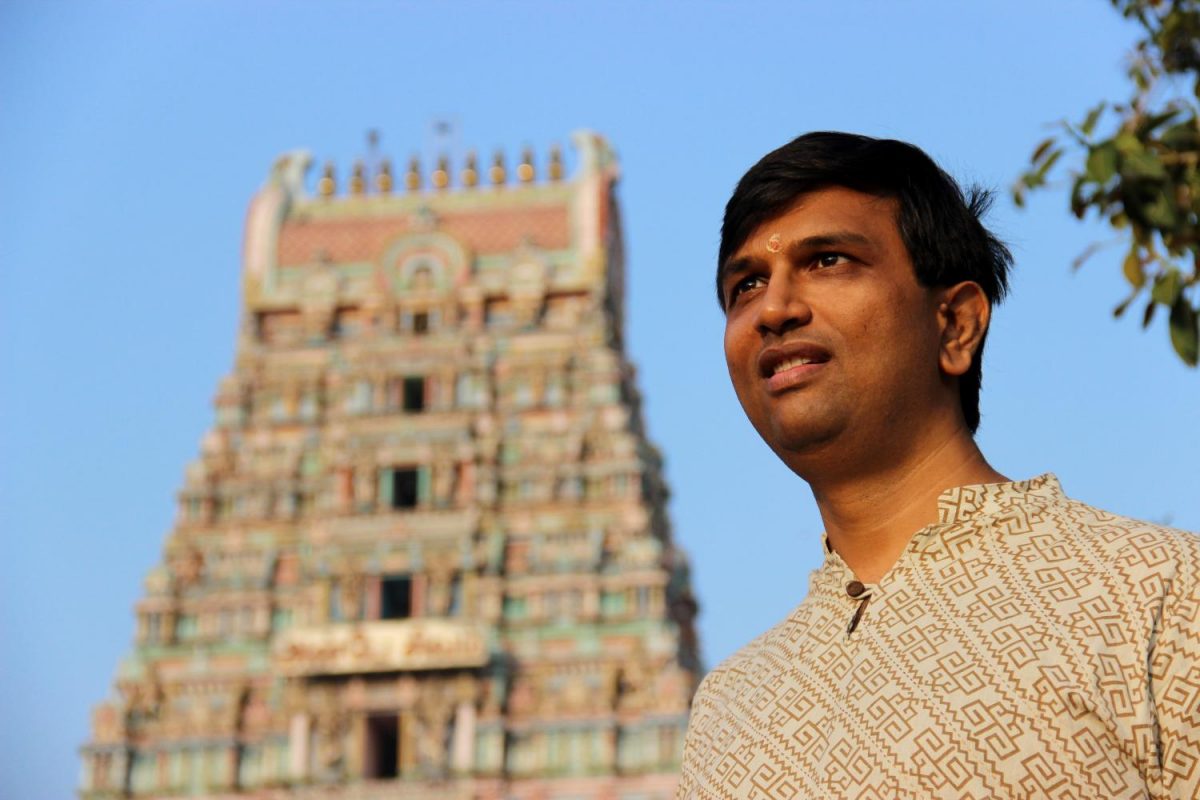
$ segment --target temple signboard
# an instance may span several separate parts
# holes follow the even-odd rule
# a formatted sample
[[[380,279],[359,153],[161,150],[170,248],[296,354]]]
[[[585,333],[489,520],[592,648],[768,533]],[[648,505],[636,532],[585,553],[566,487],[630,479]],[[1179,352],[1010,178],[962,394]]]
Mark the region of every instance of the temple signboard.
[[[479,667],[487,663],[489,654],[483,632],[474,624],[443,620],[399,620],[291,629],[278,636],[272,649],[274,665],[280,673],[288,676],[321,675]]]

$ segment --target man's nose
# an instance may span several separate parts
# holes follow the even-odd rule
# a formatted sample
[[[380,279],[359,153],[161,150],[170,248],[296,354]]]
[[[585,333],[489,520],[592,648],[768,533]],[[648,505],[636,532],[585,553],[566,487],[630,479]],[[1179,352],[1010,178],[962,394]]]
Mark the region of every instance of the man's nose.
[[[759,306],[757,325],[761,333],[781,334],[791,329],[809,323],[812,318],[812,311],[799,288],[786,274],[778,277],[774,277],[769,281]]]

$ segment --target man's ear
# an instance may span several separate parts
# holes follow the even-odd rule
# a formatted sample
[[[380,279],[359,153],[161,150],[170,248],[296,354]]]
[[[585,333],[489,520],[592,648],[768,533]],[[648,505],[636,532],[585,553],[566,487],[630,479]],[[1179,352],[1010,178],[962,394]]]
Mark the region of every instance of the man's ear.
[[[987,296],[980,285],[972,281],[965,281],[945,289],[938,311],[938,320],[941,336],[939,364],[943,373],[954,376],[961,376],[968,371],[988,329],[991,309]]]

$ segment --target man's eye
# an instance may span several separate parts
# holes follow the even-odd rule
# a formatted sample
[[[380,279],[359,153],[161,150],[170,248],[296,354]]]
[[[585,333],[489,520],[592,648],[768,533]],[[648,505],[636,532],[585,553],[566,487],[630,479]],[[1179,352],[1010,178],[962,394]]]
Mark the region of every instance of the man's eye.
[[[737,299],[739,295],[746,291],[756,288],[763,279],[761,276],[748,276],[738,280],[731,288],[728,302],[731,303]]]
[[[839,253],[822,253],[817,255],[814,260],[814,264],[819,267],[826,268],[836,266],[848,262],[849,258]]]

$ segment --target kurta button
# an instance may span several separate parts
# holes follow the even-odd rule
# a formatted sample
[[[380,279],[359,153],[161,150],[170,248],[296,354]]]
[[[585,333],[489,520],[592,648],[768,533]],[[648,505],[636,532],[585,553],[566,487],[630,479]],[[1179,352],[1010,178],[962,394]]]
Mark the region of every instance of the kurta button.
[[[858,598],[865,592],[866,588],[860,581],[855,580],[850,582],[846,586],[846,591],[849,597],[854,598]]]

